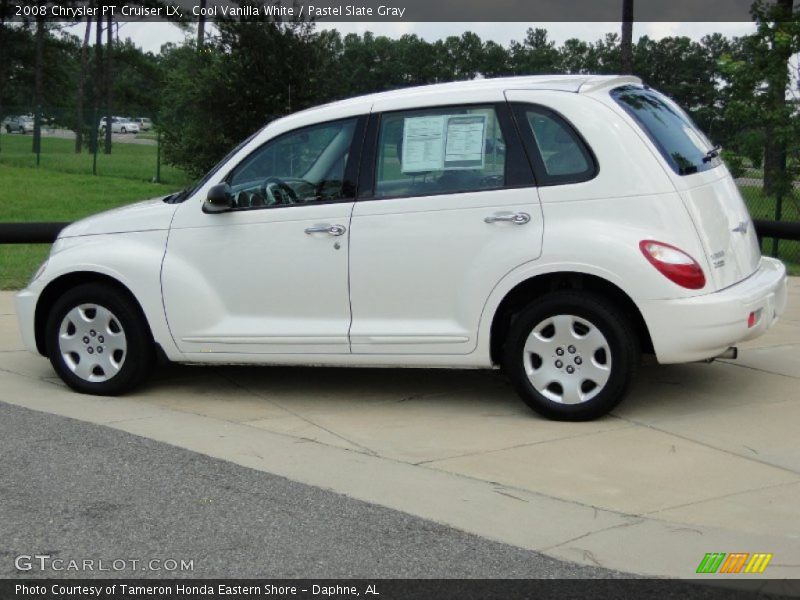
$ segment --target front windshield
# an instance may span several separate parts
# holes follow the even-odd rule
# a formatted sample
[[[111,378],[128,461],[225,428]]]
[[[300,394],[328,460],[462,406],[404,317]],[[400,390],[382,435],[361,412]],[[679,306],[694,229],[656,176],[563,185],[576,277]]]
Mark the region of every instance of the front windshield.
[[[688,175],[715,168],[721,164],[721,160],[710,141],[685,112],[667,97],[651,89],[639,86],[627,85],[612,90],[611,95],[620,106],[634,118],[654,143],[675,172],[681,175]]]

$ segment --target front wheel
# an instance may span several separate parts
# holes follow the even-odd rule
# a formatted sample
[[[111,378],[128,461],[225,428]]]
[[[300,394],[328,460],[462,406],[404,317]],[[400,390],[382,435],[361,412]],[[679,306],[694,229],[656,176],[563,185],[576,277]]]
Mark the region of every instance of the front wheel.
[[[504,367],[517,392],[531,408],[550,419],[569,421],[582,421],[595,419],[609,412],[621,401],[629,388],[639,364],[640,354],[638,339],[628,319],[603,297],[583,291],[565,290],[545,295],[524,308],[512,322],[504,349]]]
[[[144,379],[152,365],[154,354],[148,326],[136,305],[125,295],[113,288],[102,284],[86,284],[74,288],[63,295],[52,308],[46,327],[46,343],[47,353],[52,365],[64,382],[76,391],[98,395],[118,395],[131,389]]]

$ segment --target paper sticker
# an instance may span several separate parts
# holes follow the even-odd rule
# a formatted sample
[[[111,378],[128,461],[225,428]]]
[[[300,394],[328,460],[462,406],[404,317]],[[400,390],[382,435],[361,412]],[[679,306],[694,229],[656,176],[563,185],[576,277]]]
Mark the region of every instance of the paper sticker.
[[[465,169],[479,169],[484,167],[486,126],[487,115],[441,115],[437,116],[414,117],[404,119],[401,171],[405,173],[419,173],[444,170]]]
[[[484,155],[486,124],[486,115],[472,115],[470,116],[452,116],[448,118],[446,138],[446,144],[444,164],[444,169],[465,168],[484,168]]]
[[[401,169],[403,173],[423,172],[441,170],[444,165],[444,150],[445,144],[444,135],[445,115],[410,118],[404,119],[403,142],[402,148]]]

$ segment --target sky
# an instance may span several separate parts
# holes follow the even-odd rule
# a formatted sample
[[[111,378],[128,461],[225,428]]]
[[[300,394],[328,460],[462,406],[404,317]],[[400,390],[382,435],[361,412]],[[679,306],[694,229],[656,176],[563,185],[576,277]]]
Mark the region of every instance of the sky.
[[[569,38],[576,38],[591,42],[599,39],[609,32],[619,33],[620,23],[577,22],[529,23],[477,22],[362,22],[328,23],[318,22],[318,27],[324,29],[338,29],[342,34],[372,32],[376,34],[396,38],[404,34],[415,34],[429,42],[452,35],[460,35],[466,31],[472,31],[479,35],[483,41],[492,40],[504,46],[513,40],[523,40],[528,27],[541,27],[547,29],[552,39],[559,45]],[[670,36],[687,36],[698,41],[707,34],[718,32],[730,37],[743,35],[755,31],[755,25],[747,22],[650,22],[634,24],[634,39],[646,35],[655,39]],[[128,37],[146,51],[158,52],[162,44],[169,42],[180,43],[187,34],[170,23],[162,22],[123,22],[119,34],[122,39]],[[73,32],[77,35],[82,35],[82,26],[77,26]]]

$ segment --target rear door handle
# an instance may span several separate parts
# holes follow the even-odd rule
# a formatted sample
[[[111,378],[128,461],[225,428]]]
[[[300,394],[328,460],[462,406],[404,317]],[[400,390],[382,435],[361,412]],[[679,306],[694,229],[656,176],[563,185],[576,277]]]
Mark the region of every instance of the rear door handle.
[[[528,223],[531,219],[530,214],[523,212],[517,212],[515,213],[497,213],[484,219],[486,223],[490,224],[498,222],[508,222],[517,225],[523,225]]]
[[[332,225],[326,224],[322,224],[306,228],[305,233],[309,235],[317,233],[326,233],[332,236],[339,236],[343,235],[346,231],[346,227],[342,225],[336,224]]]

